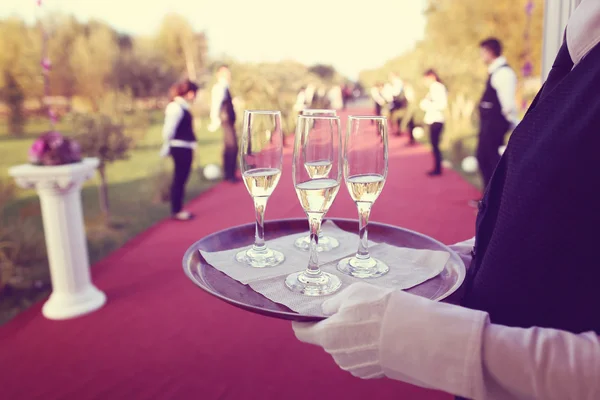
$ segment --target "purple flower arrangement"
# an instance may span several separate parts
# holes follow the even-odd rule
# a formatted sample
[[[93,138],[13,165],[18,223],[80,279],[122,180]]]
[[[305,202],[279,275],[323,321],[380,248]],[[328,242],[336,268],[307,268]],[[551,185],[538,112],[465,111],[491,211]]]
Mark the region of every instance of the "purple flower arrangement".
[[[75,163],[81,161],[81,150],[79,145],[74,141],[65,137],[59,133],[54,131],[50,131],[43,134],[33,143],[29,150],[29,160],[32,164],[44,166],[54,166]]]

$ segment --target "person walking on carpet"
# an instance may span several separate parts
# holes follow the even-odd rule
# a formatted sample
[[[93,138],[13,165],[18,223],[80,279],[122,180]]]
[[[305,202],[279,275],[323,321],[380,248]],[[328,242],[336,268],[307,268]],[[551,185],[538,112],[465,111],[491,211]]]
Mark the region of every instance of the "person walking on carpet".
[[[193,126],[193,118],[189,108],[195,99],[198,88],[196,84],[187,79],[173,85],[170,89],[170,101],[165,110],[165,119],[163,129],[163,145],[161,151],[161,157],[171,156],[174,164],[174,172],[170,192],[171,213],[173,219],[184,221],[192,219],[194,215],[187,211],[182,210],[185,193],[185,187],[190,174],[194,152],[197,144]]]
[[[434,168],[426,174],[430,176],[437,176],[442,174],[442,155],[439,146],[443,129],[444,129],[445,115],[448,103],[447,96],[447,90],[435,70],[431,69],[424,72],[425,85],[429,89],[426,97],[421,101],[420,106],[425,113],[424,118],[424,122],[428,127],[434,162]]]
[[[230,90],[231,74],[229,67],[226,65],[221,65],[217,70],[217,81],[212,89],[211,96],[211,110],[210,114],[211,122],[209,126],[209,131],[214,132],[220,127],[223,129],[224,139],[223,163],[224,175],[224,179],[230,182],[238,182],[239,178],[236,177],[238,151],[238,141],[235,127],[236,115],[232,97]]]

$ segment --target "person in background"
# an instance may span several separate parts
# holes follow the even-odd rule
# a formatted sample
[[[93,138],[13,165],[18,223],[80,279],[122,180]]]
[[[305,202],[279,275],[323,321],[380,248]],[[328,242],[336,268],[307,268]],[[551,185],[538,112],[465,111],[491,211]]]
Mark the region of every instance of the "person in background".
[[[208,129],[214,133],[220,126],[223,130],[224,138],[223,166],[224,172],[224,179],[230,182],[237,182],[240,180],[236,177],[238,150],[238,142],[235,128],[236,116],[235,110],[231,93],[229,88],[231,80],[231,73],[228,65],[222,65],[217,70],[217,81],[212,89],[211,96],[211,110],[210,114],[211,122]]]
[[[302,86],[299,91],[296,98],[296,101],[293,108],[296,113],[300,113],[302,110],[306,108],[306,86]]]
[[[343,104],[343,109],[344,111],[347,107],[348,102],[351,100],[352,96],[352,89],[349,83],[345,83],[343,86],[342,90]]]
[[[502,46],[499,40],[495,38],[488,38],[480,43],[481,58],[488,68],[489,75],[484,92],[479,103],[480,125],[478,146],[476,152],[476,156],[485,189],[488,184],[500,158],[499,149],[504,143],[505,137],[508,131],[516,126],[517,122],[516,88],[517,84],[517,77],[514,71],[507,63],[506,58],[502,56]]]
[[[400,136],[401,134],[402,123],[407,111],[408,106],[408,102],[405,95],[405,85],[403,80],[396,74],[392,72],[389,77],[390,81],[390,92],[389,97],[391,97],[390,108],[390,115],[394,120],[396,127],[396,135]]]
[[[374,87],[372,87],[370,92],[372,100],[374,101],[375,111],[375,116],[381,116],[382,114],[381,112],[383,108],[387,103],[383,95],[383,90],[384,86],[382,82],[377,82]]]
[[[442,155],[439,146],[443,129],[444,129],[445,113],[448,104],[447,95],[447,89],[441,81],[436,71],[432,69],[428,69],[424,74],[425,85],[429,89],[426,97],[421,101],[420,106],[425,113],[424,118],[424,123],[428,126],[434,161],[434,168],[426,174],[430,176],[437,176],[442,174]]]
[[[343,95],[342,89],[340,85],[333,85],[327,93],[328,102],[329,104],[329,108],[336,110],[340,110],[344,108],[344,104]]]
[[[452,246],[467,266],[467,277],[456,298],[462,306],[434,301],[400,290],[372,285],[365,282],[356,283],[322,303],[322,311],[330,317],[316,323],[293,322],[294,333],[300,340],[323,347],[340,367],[355,376],[367,379],[386,377],[472,399],[516,399],[531,400],[600,399],[600,320],[598,292],[600,277],[597,230],[600,223],[600,213],[594,201],[573,203],[573,199],[594,199],[598,190],[590,182],[600,182],[600,170],[597,166],[600,141],[600,1],[583,0],[574,11],[567,24],[565,38],[546,81],[512,136],[480,203],[475,237]]]
[[[189,108],[195,98],[199,86],[187,79],[173,85],[170,89],[170,103],[166,106],[163,133],[164,144],[161,150],[161,156],[165,157],[170,155],[174,164],[174,173],[170,193],[171,210],[172,218],[181,221],[186,221],[193,218],[193,214],[182,210],[186,184],[190,174],[194,152],[197,143],[193,127],[193,118]]]

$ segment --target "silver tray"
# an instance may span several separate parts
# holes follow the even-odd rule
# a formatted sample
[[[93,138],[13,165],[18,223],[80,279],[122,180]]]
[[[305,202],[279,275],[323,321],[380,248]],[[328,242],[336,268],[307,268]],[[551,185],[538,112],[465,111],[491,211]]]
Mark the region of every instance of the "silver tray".
[[[249,311],[276,318],[300,321],[317,321],[327,318],[322,316],[300,314],[280,304],[274,302],[218,270],[208,263],[202,256],[199,250],[211,252],[219,251],[247,246],[253,244],[255,225],[251,223],[230,228],[209,235],[190,245],[183,258],[183,269],[187,276],[199,287],[210,294],[230,304]],[[458,290],[465,278],[465,265],[457,254],[445,245],[427,236],[410,230],[375,222],[369,222],[369,239],[375,242],[387,243],[391,245],[413,248],[446,251],[450,253],[450,257],[440,275],[405,291],[436,301],[442,301]],[[266,241],[282,236],[307,232],[307,219],[283,219],[265,222]],[[339,228],[352,233],[358,232],[358,220],[328,218],[327,220],[334,222]]]

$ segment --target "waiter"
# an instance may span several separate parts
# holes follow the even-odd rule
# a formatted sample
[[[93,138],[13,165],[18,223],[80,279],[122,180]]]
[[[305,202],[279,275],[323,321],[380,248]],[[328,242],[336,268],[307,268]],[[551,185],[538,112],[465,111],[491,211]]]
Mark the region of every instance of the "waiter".
[[[453,246],[468,267],[461,307],[432,301],[403,291],[361,282],[353,285],[322,303],[323,312],[331,317],[315,324],[293,323],[296,334],[301,340],[324,347],[341,367],[362,378],[386,377],[452,393],[470,399],[600,399],[600,321],[598,291],[600,276],[597,229],[600,224],[600,213],[594,201],[579,201],[575,206],[572,199],[593,199],[597,197],[596,182],[600,182],[600,170],[597,166],[600,134],[600,1],[582,0],[567,24],[565,39],[544,85],[514,132],[486,190],[477,219],[475,239]]]
[[[235,129],[236,115],[229,88],[231,80],[231,73],[228,65],[221,65],[217,71],[217,81],[213,87],[211,95],[211,114],[210,112],[211,123],[208,129],[212,132],[216,131],[221,126],[224,134],[224,148],[223,157],[224,179],[231,182],[236,182],[240,179],[236,177],[238,145],[237,137]]]
[[[504,144],[504,139],[507,132],[516,126],[517,122],[516,91],[517,78],[515,73],[502,55],[502,44],[495,38],[488,38],[480,43],[481,56],[488,69],[489,77],[479,105],[480,125],[479,140],[476,155],[484,186],[487,187],[496,166],[500,158],[498,149]]]

